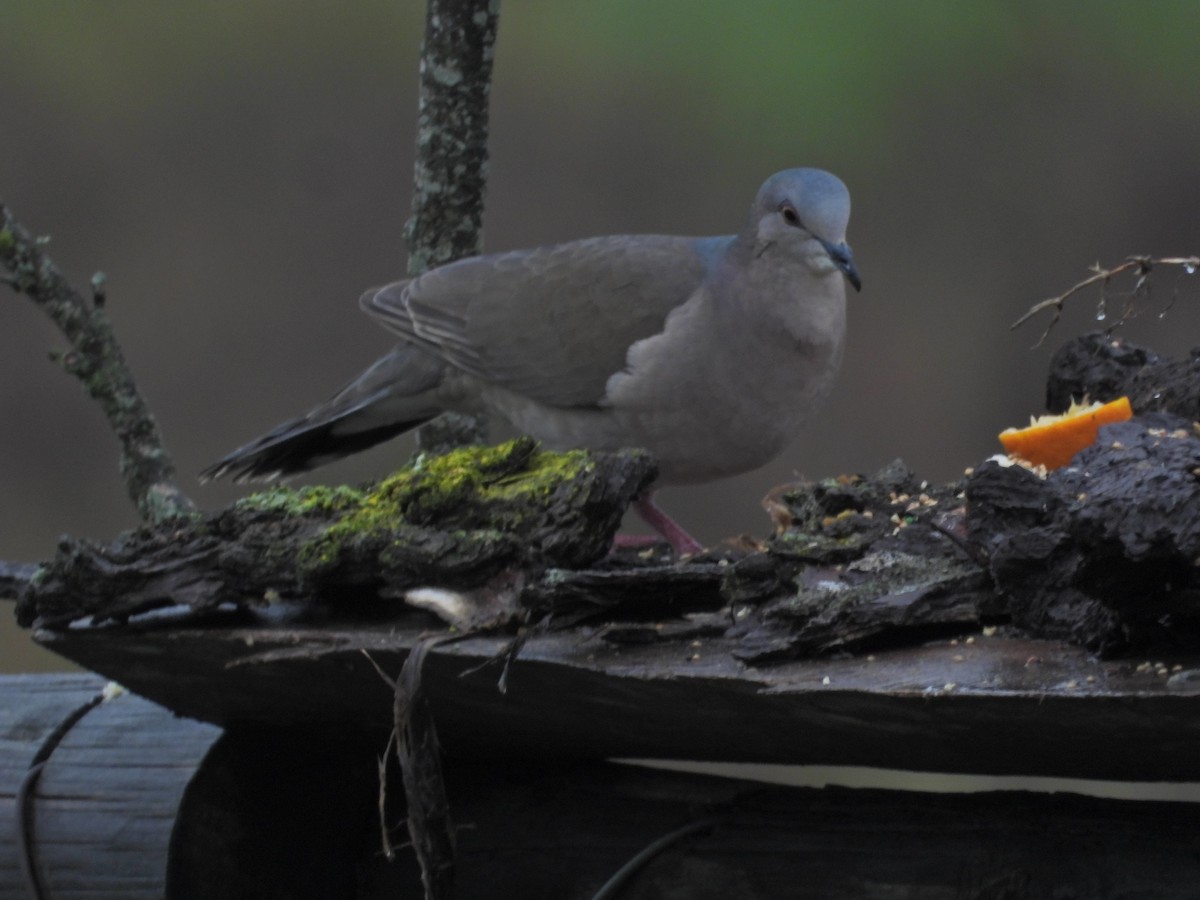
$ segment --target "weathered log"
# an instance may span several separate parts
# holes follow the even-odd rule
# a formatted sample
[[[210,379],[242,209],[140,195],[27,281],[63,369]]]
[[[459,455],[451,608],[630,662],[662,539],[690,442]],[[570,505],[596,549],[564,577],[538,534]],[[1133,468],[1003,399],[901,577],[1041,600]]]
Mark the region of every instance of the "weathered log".
[[[1087,398],[1106,402],[1127,395],[1137,413],[1164,412],[1194,420],[1200,419],[1200,352],[1194,350],[1183,360],[1168,359],[1148,348],[1137,345],[1109,332],[1093,332],[1067,341],[1056,351],[1051,362],[1047,385],[1047,409],[1053,412],[1065,411],[1073,400]]]
[[[622,623],[611,640],[636,640],[656,619],[725,611],[725,635],[741,645],[731,652],[749,663],[904,645],[1011,621],[1031,636],[1066,639],[1106,654],[1163,652],[1200,646],[1200,582],[1193,561],[1200,556],[1200,440],[1184,421],[1152,415],[1102,429],[1102,442],[1078,455],[1078,463],[1041,477],[1017,466],[982,465],[965,483],[921,488],[913,475],[897,466],[871,477],[798,485],[771,501],[780,532],[759,552],[731,549],[685,564],[664,565],[658,556],[608,558],[599,568],[585,568],[604,554],[625,505],[651,475],[645,456],[598,457],[541,494],[528,484],[551,458],[518,441],[498,450],[471,450],[428,463],[425,470],[400,473],[374,491],[308,489],[254,496],[204,520],[156,530],[142,529],[107,545],[65,541],[57,557],[24,590],[18,615],[45,628],[61,628],[80,620],[119,622],[163,606],[185,606],[195,614],[232,606],[250,617],[319,616],[349,624],[357,616],[391,617],[403,611],[397,597],[460,607],[453,620],[465,628],[528,620],[559,628],[589,618]],[[484,459],[482,467],[446,488],[444,471],[462,472],[456,460],[465,452]],[[708,632],[721,632],[720,616],[705,623]]]
[[[166,606],[183,605],[198,613],[209,613],[226,603],[247,610],[289,600],[347,605],[358,596],[394,596],[428,583],[455,589],[482,588],[509,572],[539,572],[551,566],[581,567],[606,555],[628,503],[655,477],[655,465],[648,455],[633,450],[619,454],[544,454],[530,438],[522,438],[494,448],[470,448],[426,459],[369,488],[280,488],[251,496],[220,512],[126,533],[110,544],[64,539],[57,554],[26,587],[18,604],[18,621],[62,628],[81,618],[119,621]]]
[[[134,695],[106,690],[104,679],[88,675],[0,676],[0,898],[43,897],[55,900],[143,900],[162,897],[166,871],[167,847],[180,798],[195,768],[220,733],[218,728],[176,716]]]
[[[1200,549],[1200,440],[1190,421],[1158,412],[1102,428],[1098,443],[1080,452],[1071,464],[1041,477],[1021,467],[985,463],[967,482],[971,539],[981,550],[997,588],[1006,594],[1014,623],[1038,635],[1068,639],[1106,655],[1134,648],[1196,646],[1200,641],[1200,581],[1196,566]]]
[[[1101,440],[1063,468],[1041,476],[1017,466],[982,465],[963,483],[929,486],[897,462],[870,478],[846,477],[790,487],[768,501],[778,532],[764,546],[718,551],[688,565],[662,565],[661,558],[604,557],[625,506],[653,477],[653,462],[642,454],[543,454],[526,438],[495,449],[474,449],[426,459],[369,490],[342,488],[268,492],[196,521],[134,532],[107,546],[68,540],[24,590],[17,610],[21,622],[59,629],[82,620],[119,622],[162,606],[183,605],[200,614],[231,605],[251,616],[272,603],[303,615],[394,614],[393,597],[438,607],[445,619],[463,628],[512,626],[523,621],[559,627],[601,615],[609,621],[724,610],[730,620],[725,635],[742,641],[734,656],[757,665],[797,657],[885,648],[1011,622],[1031,636],[1073,641],[1105,655],[1200,647],[1199,508],[1200,439],[1185,420],[1154,413],[1101,430]],[[1110,341],[1068,356],[1085,369],[1070,380],[1059,365],[1059,380],[1109,382],[1151,356],[1127,351],[1095,372],[1095,353],[1117,353]],[[622,627],[626,639],[637,640],[637,627]]]
[[[589,619],[627,623],[610,640],[637,640],[636,631],[660,618],[725,611],[725,631],[743,641],[738,656],[751,662],[919,642],[931,636],[976,630],[995,602],[984,569],[965,546],[960,484],[921,491],[913,474],[898,463],[871,479],[852,478],[795,486],[771,502],[781,530],[763,549],[723,548],[681,565],[655,549],[605,556],[625,506],[653,475],[653,463],[642,453],[544,455],[525,439],[497,448],[475,448],[424,461],[370,489],[276,489],[195,521],[128,533],[109,545],[68,540],[24,590],[17,612],[21,622],[53,630],[89,623],[121,623],[171,605],[191,612],[181,625],[231,609],[247,620],[286,616],[349,623],[362,616],[403,617],[406,602],[433,608],[458,627],[505,627],[521,622],[558,629]],[[706,631],[722,632],[719,615],[705,622]]]

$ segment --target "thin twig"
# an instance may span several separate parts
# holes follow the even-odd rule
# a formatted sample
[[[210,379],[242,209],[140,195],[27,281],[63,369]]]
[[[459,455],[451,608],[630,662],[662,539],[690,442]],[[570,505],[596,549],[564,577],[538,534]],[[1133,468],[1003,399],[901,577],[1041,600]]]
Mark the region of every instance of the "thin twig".
[[[1041,345],[1061,316],[1066,301],[1074,295],[1096,284],[1101,284],[1100,311],[1104,315],[1106,296],[1103,290],[1113,278],[1126,272],[1137,270],[1137,280],[1119,321],[1124,321],[1133,311],[1133,302],[1149,290],[1149,275],[1156,266],[1179,266],[1192,275],[1200,266],[1200,256],[1154,258],[1143,255],[1128,257],[1123,263],[1111,268],[1103,268],[1097,263],[1090,267],[1094,274],[1074,285],[1065,292],[1035,304],[1010,327],[1015,329],[1045,310],[1052,309],[1053,313],[1051,320],[1035,346]]]
[[[378,759],[377,771],[379,784],[377,803],[383,856],[390,861],[395,858],[395,848],[391,841],[390,832],[386,814],[387,783],[388,760],[397,741],[400,724],[394,720],[383,754]],[[360,650],[379,676],[392,691],[394,696],[398,689],[399,680],[389,676],[365,648]]]
[[[395,858],[395,849],[391,842],[386,810],[387,800],[387,766],[394,744],[396,734],[394,728],[389,734],[388,742],[383,752],[377,760],[379,789],[377,803],[383,856],[390,862]]]
[[[462,678],[471,677],[486,668],[498,663],[502,665],[501,672],[497,682],[497,689],[501,695],[505,695],[507,691],[509,674],[512,663],[517,659],[532,633],[534,629],[524,624],[516,634],[500,651],[476,665],[460,672],[458,677]],[[545,631],[545,626],[540,623],[535,627],[539,631]]]
[[[90,303],[70,283],[45,252],[46,239],[34,237],[13,218],[7,207],[0,203],[0,266],[4,281],[39,305],[71,343],[71,350],[57,357],[62,366],[81,381],[87,391],[100,405],[121,445],[120,469],[129,494],[144,521],[158,523],[195,513],[195,506],[178,487],[173,464],[150,409],[137,388],[109,320],[102,307],[103,281],[93,284],[95,303]]]

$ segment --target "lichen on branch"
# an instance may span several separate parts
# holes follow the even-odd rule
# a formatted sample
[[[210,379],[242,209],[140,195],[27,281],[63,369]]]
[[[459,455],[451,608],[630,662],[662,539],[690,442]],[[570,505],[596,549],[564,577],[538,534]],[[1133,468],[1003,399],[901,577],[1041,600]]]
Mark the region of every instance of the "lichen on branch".
[[[70,342],[70,350],[52,355],[64,369],[79,379],[88,393],[100,405],[121,446],[120,470],[129,494],[144,522],[159,523],[195,513],[195,504],[178,488],[174,466],[152,413],[136,385],[104,307],[103,278],[93,278],[94,299],[90,302],[74,288],[45,252],[46,239],[34,236],[15,220],[6,206],[0,203],[0,279],[28,297],[46,313]]]
[[[408,273],[414,276],[433,268],[482,251],[482,221],[487,174],[488,113],[495,40],[499,15],[499,0],[429,0],[420,63],[420,84],[412,212],[404,233],[409,248]],[[418,445],[427,452],[438,452],[487,440],[484,417],[448,412],[417,430]]]
[[[499,6],[498,0],[430,0],[422,49],[412,216],[405,229],[409,250],[409,273],[414,275],[463,257],[480,253],[482,245],[482,220],[487,173],[488,108]]]

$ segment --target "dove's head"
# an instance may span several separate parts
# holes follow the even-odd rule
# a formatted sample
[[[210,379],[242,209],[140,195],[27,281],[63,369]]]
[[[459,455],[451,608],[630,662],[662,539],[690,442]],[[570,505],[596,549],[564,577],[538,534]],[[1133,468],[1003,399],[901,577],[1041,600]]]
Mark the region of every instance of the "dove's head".
[[[750,219],[756,256],[768,254],[802,262],[819,275],[840,270],[857,290],[862,286],[850,249],[845,240],[850,211],[850,197],[845,184],[837,177],[821,169],[797,168],[782,171],[768,178],[758,192]]]

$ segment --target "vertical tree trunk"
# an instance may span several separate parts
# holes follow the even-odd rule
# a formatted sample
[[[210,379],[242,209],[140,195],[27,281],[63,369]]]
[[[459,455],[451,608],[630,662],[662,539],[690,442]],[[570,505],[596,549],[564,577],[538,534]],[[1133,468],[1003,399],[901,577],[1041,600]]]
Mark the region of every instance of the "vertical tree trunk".
[[[420,91],[412,218],[407,227],[410,252],[408,272],[414,275],[436,266],[480,252],[487,163],[488,104],[499,7],[499,0],[429,0],[420,67]]]
[[[488,111],[495,40],[499,14],[499,0],[427,0],[427,16],[420,63],[420,84],[412,214],[405,231],[409,248],[408,273],[413,276],[460,258],[478,254],[482,248],[482,221],[487,174]],[[426,712],[425,744],[404,751],[413,723],[404,723],[398,710],[396,721],[398,758],[404,774],[410,836],[421,870],[426,900],[451,896],[454,874],[454,828],[445,805],[435,732]],[[421,450],[434,452],[485,441],[486,423],[481,417],[448,412],[417,430],[417,443]],[[421,783],[414,769],[414,757],[432,766]],[[416,697],[414,681],[412,703],[424,709],[424,699]],[[426,788],[422,796],[413,795],[416,785]],[[419,663],[412,677],[419,680]]]
[[[499,13],[499,0],[428,0],[426,25],[420,65],[420,91],[412,216],[405,231],[410,251],[408,269],[411,276],[482,250],[482,219],[487,172],[488,107],[495,39]],[[481,418],[448,413],[418,430],[418,445],[431,451],[484,441],[486,425]]]

